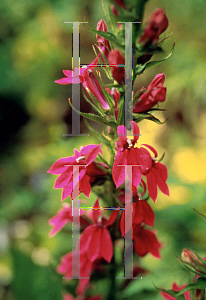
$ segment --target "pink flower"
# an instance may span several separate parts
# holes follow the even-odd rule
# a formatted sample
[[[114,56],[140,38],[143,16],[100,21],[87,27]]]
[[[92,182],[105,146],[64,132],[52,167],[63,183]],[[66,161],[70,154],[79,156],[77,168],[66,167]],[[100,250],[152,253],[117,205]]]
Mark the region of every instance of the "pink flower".
[[[99,145],[88,145],[84,147],[79,151],[75,149],[74,152],[75,152],[74,156],[70,157],[66,157],[58,159],[51,167],[47,172],[56,175],[60,175],[56,180],[54,188],[63,188],[62,195],[62,202],[66,198],[72,194],[73,188],[73,165],[81,165],[79,168],[79,191],[84,193],[88,198],[91,191],[91,187],[90,183],[94,181],[96,176],[100,176],[105,175],[105,172],[98,168],[98,165],[103,165],[93,162],[97,156],[100,151],[101,153],[101,144]],[[92,176],[89,175],[92,173]]]
[[[138,187],[141,181],[141,176],[143,172],[145,172],[151,168],[152,162],[151,156],[147,150],[141,147],[140,148],[134,147],[139,137],[139,128],[137,124],[133,121],[131,121],[131,124],[134,136],[132,140],[128,139],[126,135],[126,128],[122,125],[118,126],[117,132],[119,136],[119,140],[117,143],[117,153],[114,162],[112,170],[112,174],[114,182],[117,188],[124,183],[125,179],[125,165],[138,165],[132,167],[132,184],[136,187]]]
[[[108,220],[103,216],[100,220],[99,217],[101,214],[99,206],[99,200],[97,199],[95,203],[92,217],[93,221],[93,225],[88,226],[82,233],[80,237],[80,249],[87,252],[88,259],[93,263],[96,259],[103,258],[109,263],[111,261],[113,254],[113,246],[110,234],[107,228],[114,223],[116,219],[118,214],[118,210],[114,210],[111,214]]]
[[[155,257],[159,259],[161,256],[159,250],[162,246],[162,244],[157,240],[154,229],[153,231],[152,229],[151,231],[146,229],[141,225],[135,225],[134,227],[133,234],[134,246],[134,250],[137,255],[141,257],[145,256],[148,253],[150,253]]]
[[[76,293],[79,295],[84,293],[88,286],[92,269],[92,262],[89,260],[85,251],[81,251],[80,254],[80,277],[88,277],[88,279],[79,279],[79,281],[78,285],[76,289]],[[65,280],[69,281],[70,280],[72,279],[72,252],[69,253],[65,255],[61,258],[61,262],[57,268],[57,272],[61,274],[64,274]],[[75,255],[79,255],[79,252],[75,252]]]
[[[87,68],[83,74],[83,85],[86,90],[88,89],[93,95],[100,103],[103,108],[107,110],[108,109],[110,108],[105,97],[101,87],[94,74],[93,69],[91,72],[91,70]]]
[[[63,72],[66,77],[60,79],[55,81],[55,83],[61,84],[64,85],[74,83],[72,84],[83,83],[84,81],[83,75],[84,73],[87,69],[93,70],[98,61],[98,56],[91,64],[85,67],[80,68],[75,68],[75,70],[72,75],[72,71],[70,70],[63,70]]]
[[[105,109],[109,109],[109,106],[99,83],[94,75],[94,69],[100,57],[102,57],[103,61],[104,61],[103,57],[101,53],[99,53],[99,54],[90,65],[79,68],[81,69],[75,68],[75,70],[72,75],[72,71],[68,70],[63,70],[63,72],[66,77],[60,79],[55,81],[57,83],[62,84],[64,85],[74,83],[72,84],[81,83],[86,90],[88,89],[96,99],[100,102],[101,106]],[[107,58],[109,52],[111,49],[108,40],[98,35],[96,35],[99,46]],[[97,25],[97,30],[107,32],[107,28],[105,22],[102,20],[100,20]]]
[[[180,291],[188,285],[184,284],[181,286],[179,286],[175,283],[173,283],[172,288],[172,290],[176,291]],[[175,298],[171,296],[164,292],[160,292],[163,298],[167,300],[175,300]],[[190,291],[188,291],[184,293],[184,296],[186,300],[192,300],[192,298],[190,296]]]
[[[154,11],[150,18],[150,20],[142,36],[140,37],[139,42],[139,43],[143,43],[146,45],[148,45],[152,43],[156,45],[157,44],[159,39],[159,35],[164,32],[167,28],[169,23],[167,18],[165,14],[163,9],[159,8]]]
[[[148,190],[150,196],[154,202],[156,201],[157,197],[157,188],[158,186],[161,191],[161,192],[169,196],[169,189],[167,184],[166,181],[168,177],[168,174],[167,169],[165,165],[157,161],[156,157],[158,156],[157,151],[151,146],[146,144],[142,144],[147,147],[154,153],[155,157],[152,158],[152,167],[143,174],[145,175],[147,180]]]
[[[163,87],[164,82],[165,80],[165,76],[163,72],[162,74],[160,74],[156,75],[152,82],[151,82],[147,88],[147,89],[139,99],[141,101],[139,101],[134,105],[133,110],[134,113],[138,113],[150,110],[153,106],[155,106],[158,102],[162,102],[165,101],[166,93],[166,87]]]
[[[76,300],[74,299],[79,300],[101,300],[104,298],[100,295],[96,296],[90,296],[92,297],[86,296],[85,296],[82,298],[83,297],[79,298],[80,297],[75,298],[70,294],[66,294],[65,293],[64,298],[63,300]]]
[[[99,47],[103,52],[105,54],[106,58],[111,50],[110,45],[108,40],[103,37],[102,37],[97,34],[96,36],[98,43]],[[102,19],[98,22],[97,26],[97,30],[99,31],[102,31],[107,32],[107,27],[103,19]],[[102,54],[101,56],[104,62],[104,60]]]
[[[110,66],[112,67],[112,73],[115,80],[120,84],[124,84],[124,66],[122,67],[115,66],[118,65],[125,65],[125,60],[123,55],[120,50],[115,49],[111,51],[108,56],[108,62],[110,65],[115,65],[114,67]]]
[[[49,234],[51,236],[53,236],[63,228],[66,224],[71,222],[73,221],[72,212],[72,206],[65,203],[63,207],[58,211],[57,215],[52,217],[49,221],[49,224],[53,227]],[[87,226],[90,224],[86,219],[82,218],[82,215],[86,214],[84,213],[86,212],[81,209],[80,210],[80,225],[82,228],[82,225]],[[78,217],[79,215],[79,210],[77,213]],[[76,210],[75,211],[76,213]]]

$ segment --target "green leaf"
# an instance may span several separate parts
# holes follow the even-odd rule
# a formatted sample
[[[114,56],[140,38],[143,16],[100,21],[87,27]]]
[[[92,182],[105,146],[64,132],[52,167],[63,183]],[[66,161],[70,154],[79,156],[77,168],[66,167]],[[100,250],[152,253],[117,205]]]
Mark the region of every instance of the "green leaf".
[[[154,61],[146,63],[146,65],[145,70],[146,70],[154,66],[158,65],[168,59],[172,54],[174,50],[175,44],[176,43],[174,43],[169,54],[164,58],[162,60]]]
[[[175,44],[176,43],[174,43],[169,54],[164,58],[160,60],[156,61],[148,62],[142,65],[137,65],[135,71],[135,75],[140,75],[138,74],[144,73],[142,72],[152,67],[160,64],[169,58],[172,54],[174,50]]]
[[[103,37],[108,40],[112,42],[119,47],[123,49],[126,47],[120,43],[120,42],[113,33],[109,32],[99,31],[95,29],[90,28],[84,24],[85,27],[90,31]]]
[[[86,120],[85,118],[84,120],[85,124],[89,130],[93,133],[96,138],[97,136],[97,139],[108,147],[109,147],[110,151],[111,149],[111,142],[103,135],[98,132],[91,126],[90,125]]]
[[[150,120],[158,124],[164,124],[167,120],[167,119],[163,122],[162,123],[159,119],[148,113],[133,113],[134,120],[137,122],[139,122],[143,120],[144,119]]]
[[[83,95],[86,100],[94,109],[95,110],[102,116],[104,116],[104,115],[100,109],[88,98],[85,91],[84,90],[83,88]]]
[[[124,125],[124,98],[122,102],[121,100],[121,103],[119,109],[117,121],[117,122],[118,127],[120,125]]]
[[[103,109],[100,103],[97,99],[90,91],[86,86],[86,90],[88,94],[89,94],[93,101],[96,105],[99,111],[99,113],[103,118],[105,110]]]
[[[179,296],[183,294],[185,292],[190,290],[199,289],[205,289],[206,287],[206,279],[200,278],[198,278],[197,282],[193,283],[192,283],[188,285],[182,290],[177,293],[177,296]]]
[[[115,102],[112,96],[109,92],[104,89],[102,89],[104,95],[110,108],[111,109],[115,107]]]
[[[115,129],[117,129],[117,124],[115,122],[107,120],[104,118],[91,113],[84,113],[80,112],[73,107],[69,98],[69,103],[70,105],[77,113],[86,118],[96,122],[99,123],[109,126]]]

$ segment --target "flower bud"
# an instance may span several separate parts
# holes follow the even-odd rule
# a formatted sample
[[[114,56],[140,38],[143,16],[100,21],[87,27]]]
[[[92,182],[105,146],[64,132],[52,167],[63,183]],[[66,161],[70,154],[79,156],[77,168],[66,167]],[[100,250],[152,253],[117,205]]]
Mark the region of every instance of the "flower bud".
[[[108,63],[111,65],[123,65],[125,64],[125,60],[123,55],[120,50],[115,49],[111,51],[108,56]],[[111,70],[112,70],[112,73],[115,80],[120,84],[124,83],[124,67],[113,66]]]
[[[139,43],[143,43],[146,45],[148,45],[152,43],[156,45],[157,44],[159,39],[159,35],[165,31],[167,29],[168,25],[168,20],[166,15],[165,14],[163,9],[159,8],[154,11],[150,18],[150,20],[142,36],[140,37],[139,42]]]
[[[165,77],[164,73],[160,73],[162,74],[157,74],[156,76],[149,85],[144,93],[140,96],[139,101],[135,104],[133,108],[133,112],[137,113],[144,112],[149,110],[159,102],[161,102],[165,101],[166,95],[166,87],[163,87],[164,81],[165,81]]]
[[[198,255],[191,250],[189,249],[183,249],[181,254],[182,260],[183,262],[187,263],[191,266],[198,272],[204,275],[206,275],[206,262],[204,263],[203,264],[203,260],[205,260],[205,258],[201,259]]]
[[[99,45],[100,50],[101,49],[107,58],[108,55],[110,50],[111,50],[110,45],[108,40],[101,36],[97,34],[96,33],[96,37]],[[97,30],[100,31],[107,32],[107,28],[106,24],[102,18],[98,23],[97,26]],[[101,54],[102,60],[103,58]]]

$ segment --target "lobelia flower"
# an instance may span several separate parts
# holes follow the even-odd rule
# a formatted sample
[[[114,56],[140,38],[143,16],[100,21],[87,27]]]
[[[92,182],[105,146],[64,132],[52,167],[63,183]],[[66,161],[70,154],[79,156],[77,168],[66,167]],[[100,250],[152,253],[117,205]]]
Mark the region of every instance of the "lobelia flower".
[[[112,65],[125,65],[125,59],[121,51],[115,49],[110,52],[109,53],[108,58],[108,62],[111,66],[111,70],[114,78],[119,84],[124,84],[124,76],[125,70],[124,72],[124,67],[120,67],[116,66],[113,67]]]
[[[151,16],[148,25],[147,25],[143,34],[140,38],[139,41],[139,43],[144,43],[144,45],[148,45],[152,43],[156,46],[159,40],[159,35],[164,32],[167,28],[169,23],[168,20],[167,16],[165,14],[163,9],[159,8],[160,9],[156,9]]]
[[[100,36],[97,34],[96,36],[98,43],[99,48],[102,50],[106,57],[108,57],[108,55],[111,50],[111,48],[108,40],[101,36]],[[107,27],[103,19],[102,19],[98,22],[97,26],[97,30],[99,31],[102,31],[107,32]],[[103,57],[101,54],[101,58],[103,59],[103,63],[104,61]]]
[[[144,112],[149,110],[159,102],[161,102],[165,101],[166,93],[167,90],[165,86],[164,88],[163,85],[165,80],[165,76],[163,72],[162,74],[155,75],[155,77],[152,81],[147,88],[147,90],[143,93],[139,99],[141,101],[139,101],[135,104],[133,108],[133,112],[136,113]]]
[[[180,291],[188,285],[184,284],[181,286],[179,286],[175,283],[173,283],[172,288],[173,291]],[[177,298],[175,298],[170,295],[166,293],[161,291],[161,293],[160,291],[162,297],[166,300],[174,300]],[[184,296],[186,300],[192,300],[192,298],[190,296],[190,291],[186,291],[188,292],[184,292]]]
[[[49,221],[49,224],[53,227],[49,234],[51,236],[53,236],[63,228],[66,224],[71,222],[73,221],[72,210],[72,206],[65,203],[64,203],[63,207],[58,211],[57,215],[52,217]],[[85,213],[86,212],[81,209],[80,210],[80,223],[81,229],[84,225],[84,227],[90,225],[89,221],[82,217]],[[75,209],[74,213],[77,213],[78,217],[79,215],[79,211],[76,211]]]
[[[76,290],[76,294],[80,295],[84,293],[88,286],[92,269],[92,262],[89,260],[85,251],[80,251],[80,277],[89,277],[85,279],[79,279],[79,281]],[[59,264],[57,268],[57,272],[61,274],[64,274],[65,280],[70,281],[72,278],[72,252],[70,252],[62,257],[61,259],[61,263]],[[79,252],[76,251],[75,253],[74,251],[74,255],[79,255]]]
[[[150,226],[154,226],[154,221],[155,217],[154,213],[152,209],[146,200],[141,200],[139,196],[136,194],[135,196],[133,192],[133,209],[132,220],[132,224],[136,224],[136,225],[144,223]],[[122,213],[120,223],[120,230],[123,237],[125,234],[125,210],[123,210]],[[134,186],[134,190],[136,190]]]
[[[114,182],[117,188],[124,183],[125,179],[125,165],[138,165],[132,167],[132,182],[133,186],[138,187],[141,181],[141,175],[150,169],[152,165],[152,161],[150,153],[145,149],[141,147],[140,148],[134,147],[136,143],[139,138],[139,127],[134,121],[130,121],[134,137],[131,141],[126,135],[126,130],[125,126],[121,125],[117,127],[117,132],[119,136],[119,140],[116,145],[117,145],[117,154],[116,154],[112,170],[112,174]]]
[[[154,230],[149,230],[144,228],[143,225],[137,225],[135,224],[133,228],[133,234],[134,246],[134,250],[137,255],[141,257],[145,256],[146,254],[150,252],[153,256],[159,259],[161,258],[161,256],[159,250],[161,247],[162,249],[162,245],[157,239]]]
[[[151,150],[154,154],[156,156],[152,158],[152,167],[143,174],[145,175],[147,180],[148,190],[150,196],[154,202],[156,201],[157,197],[157,188],[158,186],[162,193],[169,196],[169,189],[167,184],[166,181],[168,178],[168,174],[167,169],[165,165],[157,161],[156,157],[158,156],[157,151],[151,146],[146,144],[142,144]]]
[[[66,77],[60,79],[55,81],[57,83],[64,85],[74,83],[72,84],[81,83],[87,92],[87,88],[99,102],[104,109],[109,109],[109,106],[105,97],[102,91],[101,87],[94,74],[94,69],[100,57],[103,59],[102,55],[100,52],[99,54],[90,65],[82,67],[83,68],[75,68],[75,71],[73,72],[70,70],[63,70],[63,72]],[[97,35],[97,39],[100,49],[102,50],[106,57],[107,57],[109,52],[111,49],[109,43],[109,41],[104,38]],[[97,25],[97,30],[99,30],[107,32],[107,28],[105,22],[102,20],[100,20]]]
[[[71,196],[73,189],[73,165],[81,165],[79,168],[79,191],[82,192],[85,196],[89,197],[91,190],[91,184],[95,179],[95,177],[102,176],[106,174],[105,172],[101,170],[98,166],[104,166],[106,169],[106,165],[101,163],[95,163],[94,161],[98,154],[101,150],[101,145],[95,145],[91,144],[81,148],[80,152],[76,149],[73,151],[75,152],[74,156],[61,158],[56,161],[47,172],[55,175],[59,175],[55,183],[54,188],[63,188],[62,195],[62,201],[69,196]]]
[[[113,254],[113,246],[110,234],[107,228],[113,224],[117,217],[119,210],[113,210],[108,220],[103,216],[100,220],[99,216],[102,215],[102,211],[100,212],[99,202],[98,197],[93,208],[94,208],[92,216],[93,221],[93,225],[88,226],[82,233],[80,237],[80,249],[87,252],[88,259],[93,263],[96,259],[103,258],[109,263],[111,261]]]
[[[87,88],[100,103],[103,108],[107,110],[110,109],[101,87],[99,83],[94,74],[93,70],[91,70],[87,68],[83,74],[83,80],[84,78],[83,85],[87,92]],[[93,102],[92,98],[91,99]]]

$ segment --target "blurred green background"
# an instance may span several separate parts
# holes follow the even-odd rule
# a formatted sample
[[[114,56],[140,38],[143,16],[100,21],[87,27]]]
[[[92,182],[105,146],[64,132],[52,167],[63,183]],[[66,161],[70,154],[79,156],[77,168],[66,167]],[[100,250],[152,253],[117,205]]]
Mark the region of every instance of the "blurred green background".
[[[71,95],[71,86],[56,85],[53,81],[62,77],[62,69],[72,69],[72,25],[63,23],[63,21],[89,21],[89,26],[95,28],[98,21],[105,17],[99,0],[70,1],[58,0],[5,0],[0,2],[0,95],[1,101],[0,120],[1,124],[0,139],[1,146],[0,153],[1,170],[0,175],[1,200],[0,209],[0,299],[15,300],[62,299],[63,287],[73,293],[77,282],[71,281],[66,285],[62,283],[62,277],[54,271],[62,256],[71,250],[70,226],[52,238],[47,236],[51,228],[47,222],[61,207],[61,190],[52,189],[56,177],[46,173],[52,163],[58,158],[73,155],[73,149],[89,143],[99,143],[92,137],[63,138],[64,133],[71,132],[71,111],[67,100]],[[155,8],[164,7],[169,20],[169,26],[165,35],[174,34],[164,42],[165,55],[169,51],[176,40],[175,53],[163,64],[148,70],[139,78],[139,87],[147,86],[156,75],[164,72],[166,76],[167,100],[160,107],[168,110],[164,113],[157,113],[161,120],[168,118],[167,122],[161,126],[146,120],[140,123],[141,135],[140,143],[149,143],[156,148],[160,156],[165,152],[164,163],[168,166],[169,174],[168,182],[172,196],[166,197],[160,193],[156,203],[149,201],[156,214],[155,228],[158,232],[158,238],[163,243],[162,260],[157,260],[149,254],[141,260],[141,266],[152,271],[141,280],[133,281],[125,291],[125,296],[129,298],[134,292],[143,299],[162,299],[155,291],[154,286],[169,288],[174,280],[179,284],[187,283],[190,277],[181,267],[175,255],[180,256],[182,248],[191,248],[206,257],[206,225],[203,219],[193,212],[192,206],[198,211],[206,214],[205,196],[206,178],[205,166],[206,162],[206,79],[205,75],[206,65],[206,21],[205,16],[206,4],[204,0],[171,1],[155,0],[147,3],[144,19],[146,23]],[[81,63],[90,63],[95,57],[91,45],[96,42],[96,36],[88,33],[82,24],[80,30],[81,40],[80,51]],[[95,292],[104,294],[105,290],[104,281],[93,288]],[[81,98],[81,110],[89,111],[88,105]],[[104,148],[105,158],[109,152]],[[163,57],[156,54],[153,59]],[[82,132],[86,131],[82,123]],[[92,203],[95,198],[92,194]]]

